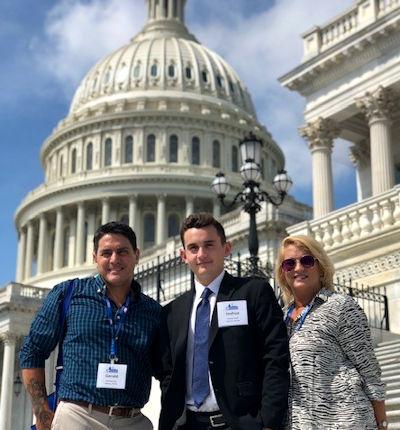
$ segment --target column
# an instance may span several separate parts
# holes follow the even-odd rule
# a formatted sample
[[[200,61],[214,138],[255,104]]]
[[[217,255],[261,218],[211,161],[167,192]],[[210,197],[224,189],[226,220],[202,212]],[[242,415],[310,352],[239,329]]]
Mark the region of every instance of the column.
[[[17,259],[16,278],[16,282],[21,282],[24,278],[24,267],[25,261],[26,239],[26,233],[24,228],[20,228],[19,231],[18,252]]]
[[[369,143],[364,142],[366,141],[361,141],[356,144],[350,148],[350,152],[349,157],[355,167],[356,171],[357,197],[357,201],[359,202],[366,198],[370,197],[372,192],[371,183],[371,176]]]
[[[54,270],[60,269],[62,267],[63,259],[63,239],[64,217],[62,207],[58,207],[56,213],[56,224],[55,229],[54,250],[54,254],[53,258],[54,264]]]
[[[105,224],[109,222],[110,216],[110,202],[108,198],[104,198],[102,201],[102,224]]]
[[[365,115],[368,120],[370,131],[371,174],[372,182],[372,196],[378,195],[392,188],[395,182],[391,136],[391,117],[395,107],[395,97],[392,90],[387,89],[380,86],[377,90],[371,93],[367,92],[365,96],[357,101],[357,105]]]
[[[194,201],[193,197],[189,196],[187,197],[186,198],[186,217],[187,217],[194,212]]]
[[[165,240],[166,236],[165,234],[166,216],[166,195],[158,195],[157,198],[157,213],[156,236],[156,243],[157,245],[161,243]]]
[[[46,240],[48,235],[47,228],[47,219],[43,213],[40,215],[39,226],[38,252],[37,269],[37,274],[41,274],[46,270],[45,266],[46,256]]]
[[[137,195],[133,195],[129,197],[129,226],[133,229],[135,233],[137,232],[138,220],[138,212],[137,199]]]
[[[174,1],[173,0],[169,0],[168,5],[168,18],[174,18],[174,12],[173,5]]]
[[[313,211],[314,219],[322,217],[332,211],[334,207],[333,202],[333,187],[332,164],[331,157],[333,145],[333,141],[339,134],[339,130],[334,121],[328,118],[319,118],[315,121],[299,129],[300,135],[305,138],[308,142],[312,157],[312,175],[313,197]]]
[[[68,267],[72,267],[75,265],[76,255],[76,247],[77,221],[75,216],[75,218],[71,217],[69,221],[69,231],[70,231],[68,247],[67,246],[68,252]]]
[[[1,335],[1,339],[4,344],[3,361],[2,374],[0,408],[0,429],[5,430],[11,430],[12,401],[13,395],[14,363],[15,359],[15,352],[16,338],[9,333]]]
[[[33,222],[31,219],[28,223],[27,232],[26,249],[25,268],[24,279],[32,277],[33,250],[34,252],[33,246],[34,248],[34,229]]]
[[[87,238],[86,239],[86,261],[87,263],[91,263],[93,258],[92,256],[93,252],[93,239],[96,228],[96,213],[94,208],[93,207],[93,211],[89,213],[88,218]]]
[[[76,265],[81,265],[85,262],[86,249],[84,248],[85,242],[85,236],[84,238],[85,230],[85,202],[79,202],[77,210],[76,241]]]
[[[213,217],[217,219],[221,216],[221,205],[219,201],[220,200],[214,199],[213,202]]]

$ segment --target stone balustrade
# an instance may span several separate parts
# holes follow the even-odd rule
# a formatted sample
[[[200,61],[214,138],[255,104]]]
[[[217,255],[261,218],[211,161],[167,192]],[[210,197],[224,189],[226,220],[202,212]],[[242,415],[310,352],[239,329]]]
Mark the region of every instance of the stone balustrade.
[[[347,38],[361,29],[381,18],[400,6],[400,0],[360,0],[345,12],[329,22],[322,27],[316,26],[303,34],[304,54],[304,61],[317,55]]]
[[[301,234],[310,235],[320,242],[324,244],[325,249],[330,251],[336,248],[358,242],[363,239],[370,239],[381,234],[386,233],[399,228],[400,224],[400,186],[396,186],[390,190],[377,196],[366,199],[362,201],[332,212],[325,216],[316,220],[306,221],[286,229],[290,235],[297,235]]]

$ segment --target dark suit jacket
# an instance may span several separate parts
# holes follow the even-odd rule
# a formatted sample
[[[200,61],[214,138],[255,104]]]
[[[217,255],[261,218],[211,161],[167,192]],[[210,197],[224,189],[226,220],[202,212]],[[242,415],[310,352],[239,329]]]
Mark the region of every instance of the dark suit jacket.
[[[226,273],[222,281],[217,298],[217,303],[223,301],[246,300],[248,313],[248,325],[218,328],[216,304],[211,322],[209,340],[209,365],[212,382],[218,405],[225,418],[234,430],[259,430],[266,427],[280,430],[286,410],[289,382],[289,358],[287,334],[281,310],[276,300],[272,288],[262,279],[236,278]],[[186,375],[186,353],[188,328],[194,293],[193,289],[165,306],[170,348],[168,358],[165,362],[170,374],[162,383],[162,408],[160,416],[159,430],[171,430],[185,409]]]

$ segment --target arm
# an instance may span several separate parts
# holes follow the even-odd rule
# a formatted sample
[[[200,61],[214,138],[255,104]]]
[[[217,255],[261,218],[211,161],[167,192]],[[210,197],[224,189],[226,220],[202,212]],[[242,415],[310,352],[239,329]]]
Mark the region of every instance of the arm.
[[[37,430],[50,430],[54,415],[54,413],[49,409],[47,401],[47,396],[45,384],[45,372],[43,368],[33,368],[31,369],[22,369],[22,379],[27,391],[29,394],[32,402],[33,412],[36,418],[36,424]]]
[[[339,321],[339,344],[346,355],[355,366],[363,381],[363,388],[371,402],[373,407],[377,424],[386,419],[385,404],[384,400],[385,396],[385,388],[384,384],[381,380],[381,371],[373,349],[373,345],[367,319],[364,312],[352,298],[347,297],[340,314]]]

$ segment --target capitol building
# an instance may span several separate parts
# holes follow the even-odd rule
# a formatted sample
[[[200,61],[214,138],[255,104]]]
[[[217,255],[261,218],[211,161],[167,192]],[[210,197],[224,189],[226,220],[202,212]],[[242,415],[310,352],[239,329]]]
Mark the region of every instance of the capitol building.
[[[284,154],[264,125],[259,122],[248,89],[233,68],[221,57],[204,46],[187,29],[184,18],[186,0],[147,0],[148,19],[142,30],[125,45],[100,60],[85,76],[76,90],[67,116],[59,122],[42,146],[39,156],[46,176],[42,185],[29,192],[16,211],[15,222],[19,237],[15,280],[0,291],[0,369],[1,375],[0,430],[28,429],[33,419],[30,402],[24,391],[17,393],[13,388],[20,375],[18,352],[33,317],[49,289],[61,280],[91,275],[95,270],[92,260],[92,238],[97,226],[112,220],[125,222],[135,230],[142,253],[141,268],[168,255],[176,255],[180,245],[178,236],[181,223],[188,214],[199,211],[210,211],[223,223],[236,251],[246,257],[249,217],[238,206],[230,212],[223,208],[213,194],[210,185],[218,172],[223,171],[231,186],[229,200],[242,188],[240,141],[250,130],[262,139],[261,187],[273,195],[272,179],[285,165]],[[280,78],[282,85],[306,98],[305,122],[300,131],[310,147],[313,170],[313,210],[289,195],[277,210],[272,204],[263,202],[257,218],[261,265],[265,268],[273,266],[278,242],[288,234],[310,234],[323,242],[341,278],[357,280],[372,288],[387,287],[391,331],[400,334],[400,188],[396,183],[400,182],[400,111],[397,104],[400,87],[400,1],[357,0],[352,8],[322,27],[315,27],[304,35],[304,57],[300,65]],[[357,175],[358,202],[334,211],[331,151],[338,136],[353,143],[351,155]],[[46,365],[48,380],[53,373],[53,357]]]

